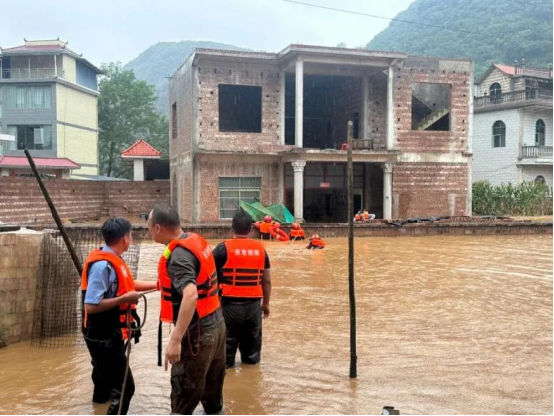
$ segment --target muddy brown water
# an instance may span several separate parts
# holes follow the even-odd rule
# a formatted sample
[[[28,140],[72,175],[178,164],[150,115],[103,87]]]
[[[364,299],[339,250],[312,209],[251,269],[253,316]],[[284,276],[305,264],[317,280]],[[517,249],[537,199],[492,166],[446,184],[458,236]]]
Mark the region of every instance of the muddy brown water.
[[[349,380],[349,332],[346,239],[329,239],[326,251],[313,252],[303,249],[303,244],[268,243],[267,250],[273,258],[273,293],[271,317],[264,322],[264,342],[261,366],[240,366],[227,372],[224,394],[226,414],[380,414],[383,405],[393,405],[405,414],[551,414],[553,410],[553,338],[552,236],[519,236],[515,237],[444,237],[356,239],[356,277],[358,332],[358,380]],[[85,347],[50,350],[31,347],[29,343],[19,343],[0,350],[0,413],[33,414],[87,414],[105,412],[105,407],[91,405],[90,363]],[[132,362],[137,388],[130,411],[136,414],[168,414],[170,410],[168,373],[156,366],[156,348],[158,297],[153,293],[149,298],[148,320],[141,343],[133,347]],[[142,248],[139,278],[155,279],[156,261],[163,248],[149,245]]]

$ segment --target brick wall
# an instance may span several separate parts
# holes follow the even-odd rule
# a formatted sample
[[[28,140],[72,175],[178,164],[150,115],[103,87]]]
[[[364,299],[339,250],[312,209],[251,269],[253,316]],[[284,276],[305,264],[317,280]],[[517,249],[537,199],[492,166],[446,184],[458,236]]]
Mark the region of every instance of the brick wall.
[[[462,61],[447,61],[424,58],[412,58],[395,68],[394,75],[394,115],[396,127],[394,149],[410,152],[449,153],[460,153],[467,150],[468,131],[467,126],[469,115],[469,95],[472,91],[471,86],[472,78],[471,63]],[[447,84],[451,85],[450,122],[450,131],[420,131],[412,130],[412,83],[432,83]]]
[[[40,257],[40,248],[43,234],[29,231],[23,234],[20,232],[0,233],[0,323],[7,332],[8,344],[30,339],[32,332],[38,262]]]
[[[279,144],[279,126],[280,74],[277,66],[233,63],[212,63],[206,62],[198,66],[198,137],[200,149],[213,150],[257,151],[259,145],[266,145]],[[226,84],[256,86],[262,86],[262,108],[261,133],[230,132],[219,132],[219,111],[218,84]]]
[[[467,193],[467,164],[438,164],[416,163],[401,163],[395,165],[393,175],[393,218],[402,218],[451,215],[464,215]]]
[[[143,213],[148,213],[155,202],[169,202],[169,182],[105,182],[62,180],[47,180],[45,183],[59,214],[62,219],[77,220],[95,219],[105,215],[132,215],[137,216]],[[47,204],[37,183],[34,178],[2,177],[0,181],[0,221],[8,223],[33,224],[52,224],[53,220]]]
[[[198,176],[199,180],[198,188],[200,203],[202,210],[199,214],[199,222],[212,223],[219,222],[219,177],[261,177],[262,187],[261,204],[266,205],[280,203],[279,198],[279,169],[277,163],[259,163],[233,162],[229,161],[224,163],[217,161],[211,162],[203,161],[199,163],[199,172]]]
[[[387,122],[387,87],[388,79],[386,75],[382,73],[379,73],[372,76],[369,81],[370,85],[370,90],[368,98],[368,125],[369,131],[368,138],[373,139],[374,150],[383,150],[386,146]]]

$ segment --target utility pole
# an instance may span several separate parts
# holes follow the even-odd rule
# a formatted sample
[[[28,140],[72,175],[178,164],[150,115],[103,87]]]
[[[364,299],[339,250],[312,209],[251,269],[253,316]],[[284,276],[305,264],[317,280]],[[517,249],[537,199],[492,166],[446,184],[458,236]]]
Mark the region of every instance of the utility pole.
[[[350,378],[357,378],[357,364],[356,341],[356,308],[355,299],[354,276],[354,233],[353,184],[354,180],[353,175],[353,162],[352,158],[353,136],[353,121],[348,121],[348,143],[347,156],[348,202],[348,266],[349,288],[350,324]]]

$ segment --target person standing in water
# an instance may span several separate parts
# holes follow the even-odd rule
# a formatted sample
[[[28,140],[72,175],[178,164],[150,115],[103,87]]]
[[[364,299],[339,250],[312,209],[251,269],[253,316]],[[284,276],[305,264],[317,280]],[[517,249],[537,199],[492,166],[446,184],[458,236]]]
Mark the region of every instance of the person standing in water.
[[[114,217],[107,220],[102,227],[102,234],[105,242],[105,246],[90,253],[84,264],[81,284],[83,308],[82,332],[91,357],[93,369],[92,376],[94,387],[92,402],[100,403],[110,402],[107,414],[118,414],[126,365],[125,342],[131,342],[132,337],[138,343],[140,332],[129,332],[126,318],[128,308],[132,308],[131,326],[136,326],[138,319],[134,308],[140,297],[138,292],[156,289],[156,282],[134,281],[129,268],[121,256],[128,250],[131,243],[131,224],[126,219]],[[129,370],[122,410],[122,414],[127,414],[135,388],[132,372]]]
[[[271,275],[269,258],[261,241],[250,239],[249,235],[252,229],[253,221],[249,214],[241,210],[232,219],[233,239],[220,243],[213,251],[218,274],[218,280],[221,290],[223,315],[226,323],[226,368],[234,367],[237,348],[240,352],[242,364],[258,364],[261,359],[262,335],[262,314],[264,319],[270,316]]]
[[[210,246],[199,234],[183,232],[177,211],[169,205],[157,204],[150,213],[148,219],[148,229],[153,240],[167,246],[159,261],[158,272],[162,295],[160,321],[174,324],[170,339],[165,351],[165,369],[171,363],[171,414],[191,414],[201,401],[206,414],[215,414],[223,409],[223,386],[225,374],[225,325],[220,306],[218,291],[216,267]]]

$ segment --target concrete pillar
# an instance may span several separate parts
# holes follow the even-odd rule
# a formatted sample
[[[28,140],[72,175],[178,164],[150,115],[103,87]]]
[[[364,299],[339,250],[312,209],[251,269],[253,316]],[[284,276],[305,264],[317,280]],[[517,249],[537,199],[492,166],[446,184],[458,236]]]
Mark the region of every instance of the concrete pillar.
[[[284,164],[280,161],[278,164],[279,186],[278,199],[277,203],[284,204],[285,200],[284,199],[285,190],[284,169]]]
[[[521,165],[517,165],[518,173],[518,182],[519,184],[523,183],[523,166]]]
[[[364,75],[362,78],[362,96],[361,115],[360,134],[359,139],[369,139],[369,115],[368,111],[369,89],[369,77]]]
[[[390,163],[386,163],[382,165],[383,169],[383,218],[389,220],[387,219],[392,219],[392,176],[394,164]]]
[[[299,59],[296,61],[295,72],[296,87],[295,88],[295,143],[296,147],[303,148],[303,61]]]
[[[304,182],[303,175],[304,169],[306,165],[306,161],[300,160],[298,161],[293,161],[292,165],[294,172],[294,217],[296,222],[303,222],[303,182]]]
[[[55,68],[54,76],[56,77],[58,76],[57,61],[57,55],[53,55],[54,63],[54,70]]]
[[[282,70],[279,75],[280,77],[279,101],[279,140],[280,144],[285,145],[285,103],[286,73]]]
[[[394,114],[394,67],[392,63],[388,70],[387,98],[387,127],[386,146],[386,150],[392,150],[394,146],[395,131]]]
[[[144,181],[144,160],[142,159],[134,159],[133,163],[134,165],[134,181]]]

